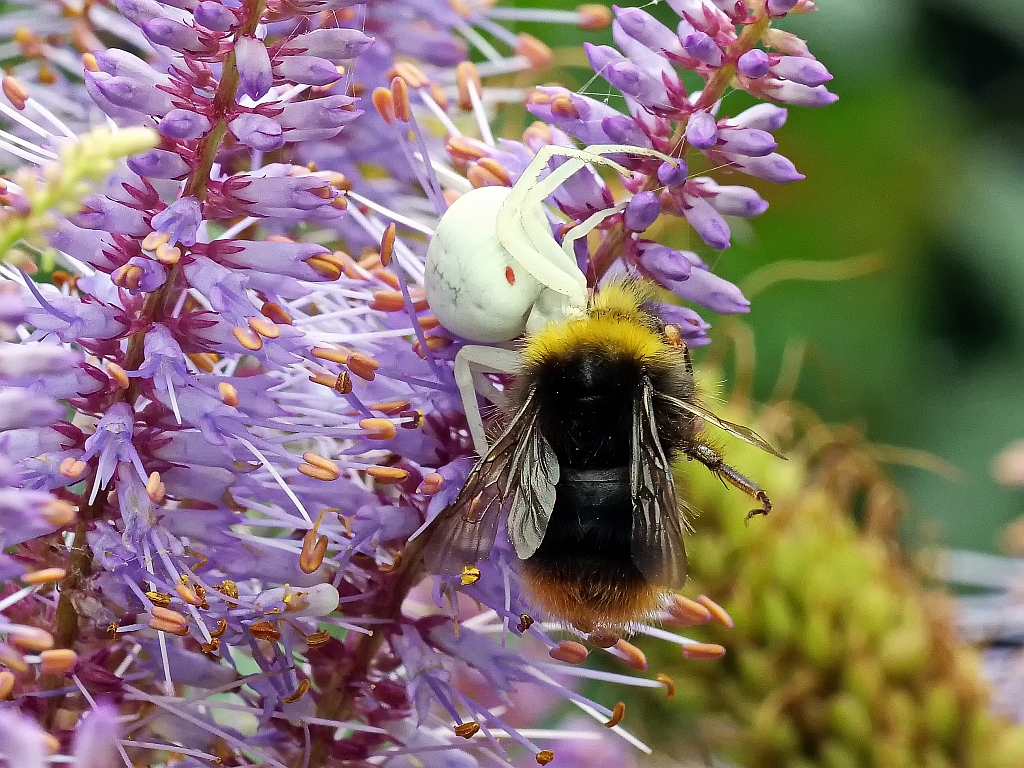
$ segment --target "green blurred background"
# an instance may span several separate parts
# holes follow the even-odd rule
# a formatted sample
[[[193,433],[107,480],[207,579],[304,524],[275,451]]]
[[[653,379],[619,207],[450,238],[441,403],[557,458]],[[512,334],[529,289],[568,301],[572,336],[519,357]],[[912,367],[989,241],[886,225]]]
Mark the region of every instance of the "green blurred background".
[[[956,481],[919,469],[894,466],[895,477],[912,501],[904,532],[908,542],[996,550],[1001,529],[1024,511],[1019,492],[999,486],[992,478],[992,460],[1006,445],[1024,435],[1024,351],[1020,344],[1024,317],[1024,100],[1017,94],[1024,67],[1024,21],[1018,0],[818,0],[819,12],[783,20],[780,26],[808,40],[811,50],[836,76],[829,86],[841,100],[824,109],[791,108],[788,124],[777,133],[780,148],[808,178],[787,186],[756,185],[771,207],[762,217],[734,227],[733,247],[721,254],[697,248],[718,273],[744,287],[764,282],[758,270],[778,261],[846,262],[847,271],[882,264],[882,271],[838,282],[786,280],[757,291],[747,320],[757,350],[753,389],[756,398],[770,398],[787,356],[807,344],[795,397],[815,408],[827,421],[859,424],[870,441],[928,452],[961,470]],[[565,50],[583,41],[610,42],[610,35],[559,27],[523,27],[564,52],[549,79],[580,88],[593,73],[570,64],[580,56]],[[710,316],[718,353],[729,347],[722,319]],[[662,2],[643,6],[668,23],[677,16]],[[724,114],[740,111],[742,94],[726,97]],[[661,232],[666,242],[686,245],[686,232]],[[575,2],[521,2],[517,5],[574,7]],[[586,91],[609,92],[604,81],[593,81]],[[839,278],[843,268],[824,270]]]

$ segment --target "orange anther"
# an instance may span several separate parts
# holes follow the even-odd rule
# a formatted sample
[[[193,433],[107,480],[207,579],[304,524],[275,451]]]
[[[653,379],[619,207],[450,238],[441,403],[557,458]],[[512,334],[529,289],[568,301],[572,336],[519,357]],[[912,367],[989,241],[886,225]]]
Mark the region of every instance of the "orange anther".
[[[551,648],[548,652],[550,657],[556,660],[571,664],[580,664],[584,662],[589,654],[588,649],[580,642],[564,640],[559,642],[558,646]]]
[[[623,719],[625,712],[625,703],[620,701],[615,706],[611,718],[603,725],[607,728],[612,728],[618,725]]]
[[[380,368],[380,363],[371,357],[361,353],[355,352],[349,355],[346,361],[346,365],[353,374],[367,381],[373,381],[375,377],[375,371]]]
[[[205,601],[196,591],[184,583],[180,583],[175,586],[175,591],[179,597],[183,602],[196,607],[202,606]]]
[[[576,9],[580,16],[580,28],[591,31],[604,29],[611,24],[612,18],[612,14],[610,9],[607,5],[596,4],[585,4],[579,5]]]
[[[392,258],[394,246],[396,238],[396,224],[390,223],[385,229],[381,240],[380,257],[381,264],[386,267],[390,264]]]
[[[389,125],[393,124],[396,118],[395,106],[391,90],[384,87],[379,87],[374,89],[371,98],[373,104],[384,121]]]
[[[263,346],[264,342],[262,337],[248,327],[235,326],[232,330],[233,335],[242,347],[251,351],[259,351]]]
[[[380,484],[393,484],[402,482],[408,479],[409,475],[407,470],[394,467],[374,466],[366,470],[367,474]]]
[[[62,476],[75,480],[79,479],[88,471],[88,466],[85,462],[69,457],[64,458],[59,466],[59,471]]]
[[[315,572],[323,562],[329,542],[326,536],[318,536],[315,529],[311,529],[304,534],[302,549],[300,553],[299,562],[300,569],[305,573],[310,574]]]
[[[684,658],[692,660],[708,660],[719,659],[725,655],[726,649],[722,646],[717,644],[703,643],[692,643],[684,646],[682,650]]]
[[[396,425],[388,419],[372,417],[374,418],[364,418],[359,422],[360,428],[366,432],[366,437],[371,440],[388,440],[394,438],[397,433]]]
[[[630,667],[635,670],[640,671],[644,671],[648,668],[648,663],[644,652],[639,648],[623,639],[620,639],[613,647],[614,654]]]
[[[540,69],[550,67],[553,58],[551,48],[537,38],[526,33],[520,33],[518,37],[518,43],[515,48],[516,54],[523,56],[529,61],[531,66]]]
[[[5,95],[14,107],[20,110],[24,110],[28,99],[30,97],[28,92],[22,84],[13,76],[8,75],[3,78],[2,85],[2,89]]]
[[[22,581],[30,585],[38,585],[58,582],[66,576],[66,569],[58,567],[51,567],[27,573],[22,576]]]
[[[399,77],[394,77],[391,82],[391,96],[396,119],[406,123],[410,121],[411,117],[411,106],[409,101],[408,86],[405,80]]]
[[[130,381],[125,370],[119,365],[112,362],[107,362],[106,367],[108,374],[114,381],[118,388],[122,390],[126,389],[130,386]]]
[[[417,492],[427,495],[433,495],[440,491],[443,486],[444,481],[442,476],[434,471],[425,475]]]
[[[225,381],[218,383],[218,392],[223,403],[232,407],[237,407],[240,401],[238,395],[237,389],[233,385]]]
[[[159,504],[164,500],[166,493],[166,487],[161,478],[159,472],[153,471],[149,476],[147,480],[146,487],[147,495],[154,504]]]
[[[459,64],[456,69],[456,75],[459,97],[459,104],[462,109],[470,111],[473,107],[470,91],[471,87],[478,96],[482,91],[482,84],[479,73],[476,67],[472,62],[464,61]]]
[[[704,595],[699,595],[696,601],[708,610],[712,618],[719,623],[724,626],[731,629],[735,626],[735,622],[727,612],[717,603],[710,598]]]
[[[670,615],[676,620],[676,624],[682,626],[693,626],[707,623],[711,618],[711,612],[705,605],[680,595],[673,595],[666,608]]]

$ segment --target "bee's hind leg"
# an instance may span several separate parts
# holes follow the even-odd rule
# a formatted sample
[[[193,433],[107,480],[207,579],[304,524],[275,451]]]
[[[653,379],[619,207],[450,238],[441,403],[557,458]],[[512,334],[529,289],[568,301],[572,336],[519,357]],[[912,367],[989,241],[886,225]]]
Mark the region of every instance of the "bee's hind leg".
[[[747,515],[747,520],[756,515],[766,515],[772,510],[772,505],[765,490],[757,484],[727,464],[718,452],[706,445],[699,444],[689,455],[704,465],[724,481],[739,489],[762,504],[761,508],[750,511]]]

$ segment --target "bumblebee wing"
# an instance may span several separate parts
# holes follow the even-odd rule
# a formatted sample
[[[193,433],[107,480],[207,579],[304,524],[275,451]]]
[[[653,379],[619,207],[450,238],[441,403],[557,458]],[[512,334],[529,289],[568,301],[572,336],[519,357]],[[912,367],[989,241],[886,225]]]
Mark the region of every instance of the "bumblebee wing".
[[[442,511],[424,549],[424,562],[430,572],[457,574],[465,566],[486,558],[493,545],[502,511],[512,504],[508,528],[518,554],[529,549],[530,554],[539,546],[554,504],[554,486],[558,478],[558,463],[550,446],[536,427],[537,410],[532,390],[523,405],[487,454],[476,463],[455,501]]]
[[[649,379],[645,378],[634,408],[630,478],[634,509],[631,540],[631,550],[634,564],[651,584],[675,589],[682,587],[686,579],[686,558],[683,540],[682,516],[676,494],[670,465],[658,437],[653,404],[653,388]]]
[[[746,442],[771,454],[784,459],[786,458],[770,444],[755,432],[747,427],[727,421],[717,416],[701,404],[690,401],[684,401],[673,397],[661,396],[676,406],[691,413]]]

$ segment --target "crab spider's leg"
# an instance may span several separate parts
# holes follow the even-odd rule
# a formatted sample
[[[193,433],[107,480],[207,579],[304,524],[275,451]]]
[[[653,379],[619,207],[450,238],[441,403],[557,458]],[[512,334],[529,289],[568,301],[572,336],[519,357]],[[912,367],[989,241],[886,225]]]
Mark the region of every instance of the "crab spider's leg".
[[[585,306],[585,279],[572,256],[567,261],[551,236],[550,228],[541,206],[542,201],[588,162],[606,165],[623,175],[630,174],[626,168],[604,156],[608,154],[629,154],[658,157],[668,162],[676,162],[672,157],[653,150],[623,145],[599,145],[583,150],[577,148],[548,145],[541,148],[515,185],[497,213],[496,231],[500,243],[532,276],[548,288],[569,297],[572,305]],[[566,157],[568,161],[550,172],[543,180],[539,178],[553,157]],[[566,275],[558,274],[557,269]]]
[[[487,453],[488,447],[483,421],[477,400],[477,394],[474,384],[474,370],[501,373],[517,373],[521,365],[521,355],[517,352],[497,347],[477,345],[465,345],[456,355],[454,363],[454,375],[464,407],[471,436],[477,453],[482,457]]]
[[[612,207],[595,213],[579,224],[568,231],[563,238],[562,248],[566,255],[576,263],[576,259],[574,247],[576,241],[586,237],[589,233],[607,219],[621,212],[626,206],[629,201],[624,201]]]

